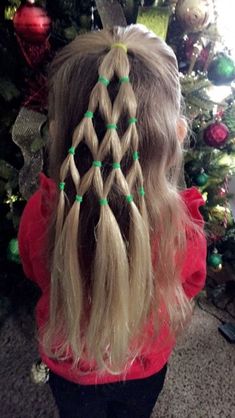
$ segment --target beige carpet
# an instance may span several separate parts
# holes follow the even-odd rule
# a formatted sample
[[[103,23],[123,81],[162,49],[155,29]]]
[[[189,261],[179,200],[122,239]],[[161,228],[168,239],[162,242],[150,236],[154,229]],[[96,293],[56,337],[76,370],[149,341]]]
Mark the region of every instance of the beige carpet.
[[[228,343],[217,331],[219,321],[197,307],[191,324],[185,335],[179,342],[170,360],[165,385],[152,416],[154,418],[235,418],[235,346]],[[30,381],[29,372],[32,363],[37,357],[37,351],[33,335],[33,321],[30,314],[24,310],[8,317],[4,322],[0,330],[0,418],[59,418],[48,385],[39,386],[34,384]],[[207,308],[216,313],[221,317],[226,318],[231,322],[235,322],[223,313],[207,304]]]
[[[227,342],[220,334],[217,330],[219,321],[197,307],[195,311],[192,323],[184,336],[178,343],[170,360],[167,374],[163,391],[160,395],[152,417],[155,418],[235,418],[235,345]],[[203,306],[229,322],[235,323],[229,316],[214,308],[209,304],[204,301]]]

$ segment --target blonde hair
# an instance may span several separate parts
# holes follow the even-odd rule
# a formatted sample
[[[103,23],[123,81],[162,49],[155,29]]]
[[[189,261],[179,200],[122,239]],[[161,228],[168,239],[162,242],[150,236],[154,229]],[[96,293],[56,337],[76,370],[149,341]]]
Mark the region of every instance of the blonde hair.
[[[185,295],[180,281],[181,261],[186,241],[186,228],[193,230],[194,226],[180,197],[177,184],[182,163],[182,152],[176,133],[177,121],[180,115],[181,92],[175,54],[164,42],[142,27],[133,25],[125,28],[117,27],[112,29],[88,33],[78,37],[58,54],[51,66],[49,116],[54,122],[54,137],[49,150],[49,174],[57,183],[62,182],[57,205],[53,214],[49,236],[52,245],[50,266],[51,276],[50,311],[49,318],[42,335],[42,343],[47,354],[58,359],[66,359],[70,350],[75,366],[80,359],[88,359],[97,365],[97,370],[118,373],[136,358],[147,338],[144,331],[147,323],[153,319],[155,336],[160,328],[159,315],[163,302],[166,308],[164,320],[168,322],[171,334],[175,336],[192,314],[192,304]],[[111,48],[112,43],[123,42],[129,51],[119,47]]]

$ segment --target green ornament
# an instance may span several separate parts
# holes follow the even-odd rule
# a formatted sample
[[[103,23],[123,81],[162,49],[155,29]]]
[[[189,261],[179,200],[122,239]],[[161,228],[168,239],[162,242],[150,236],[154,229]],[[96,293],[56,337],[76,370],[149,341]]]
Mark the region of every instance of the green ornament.
[[[8,245],[7,252],[7,257],[9,261],[14,261],[12,262],[20,263],[19,251],[18,246],[18,240],[16,238],[12,238],[14,239],[11,239]]]
[[[209,255],[208,260],[208,265],[214,268],[218,268],[222,263],[222,256],[220,254],[216,253],[213,253]]]
[[[214,58],[209,66],[208,71],[208,78],[213,84],[218,85],[222,85],[231,83],[235,78],[235,64],[233,60],[230,56],[226,55],[224,53],[218,55]]]
[[[199,174],[195,177],[195,183],[200,187],[205,186],[207,184],[209,177],[206,173],[205,173],[204,172]]]

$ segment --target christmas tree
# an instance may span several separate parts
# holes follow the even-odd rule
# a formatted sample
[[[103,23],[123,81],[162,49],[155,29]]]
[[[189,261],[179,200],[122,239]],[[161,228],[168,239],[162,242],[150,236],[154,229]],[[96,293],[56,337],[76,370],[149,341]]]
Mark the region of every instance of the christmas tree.
[[[185,157],[185,178],[188,186],[197,185],[203,194],[206,204],[203,210],[208,239],[208,265],[215,271],[221,270],[224,263],[229,263],[234,270],[234,241],[235,233],[233,216],[229,202],[229,182],[235,170],[235,144],[234,140],[235,128],[234,124],[235,118],[234,91],[232,83],[235,77],[235,66],[232,52],[225,43],[220,28],[220,21],[221,4],[220,0],[208,2],[180,1],[176,3],[172,20],[168,30],[167,41],[172,45],[176,52],[181,73],[181,83],[186,105],[186,113],[191,122],[192,130],[189,149]],[[225,1],[223,7],[226,7]]]
[[[143,24],[167,41],[175,51],[178,61],[187,118],[191,127],[189,142],[185,155],[185,182],[188,187],[197,186],[202,193],[206,203],[203,210],[208,238],[208,270],[215,274],[226,266],[231,273],[235,266],[235,225],[230,203],[229,182],[235,171],[235,83],[235,66],[233,54],[223,37],[219,22],[221,6],[221,0],[165,0],[140,2],[136,0],[110,1],[105,0],[89,1],[67,0],[2,0],[0,7],[0,54],[2,65],[0,71],[0,108],[1,112],[0,145],[1,149],[0,170],[0,193],[1,229],[0,239],[2,264],[7,259],[6,272],[15,263],[19,263],[16,238],[20,215],[26,201],[37,187],[37,174],[44,169],[45,162],[44,149],[47,139],[47,68],[56,51],[72,40],[77,34],[117,24],[124,25],[138,22]]]

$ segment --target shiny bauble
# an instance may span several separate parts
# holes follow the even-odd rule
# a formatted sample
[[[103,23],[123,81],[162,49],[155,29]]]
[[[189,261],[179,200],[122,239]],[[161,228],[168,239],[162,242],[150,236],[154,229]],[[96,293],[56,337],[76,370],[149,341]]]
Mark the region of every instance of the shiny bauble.
[[[227,126],[223,123],[219,122],[215,122],[209,125],[208,125],[203,134],[203,138],[206,144],[211,147],[218,148],[218,149],[224,146],[229,136],[229,130]]]
[[[216,253],[213,253],[209,255],[208,260],[208,265],[213,268],[218,268],[221,264],[222,266],[222,256],[220,254]]]
[[[214,85],[218,85],[230,84],[235,78],[235,64],[233,60],[230,56],[221,53],[214,58],[210,64],[208,70],[208,78]]]
[[[175,10],[176,16],[182,27],[186,32],[198,32],[206,28],[213,19],[214,15],[213,4],[213,0],[178,0]]]
[[[14,28],[17,35],[24,40],[33,43],[40,43],[45,41],[49,34],[51,29],[51,19],[48,15],[45,9],[30,3],[26,3],[18,8],[14,16],[13,21]]]
[[[206,185],[208,181],[209,177],[206,173],[203,172],[203,173],[198,174],[195,178],[195,183],[198,185],[196,186],[202,187]]]

